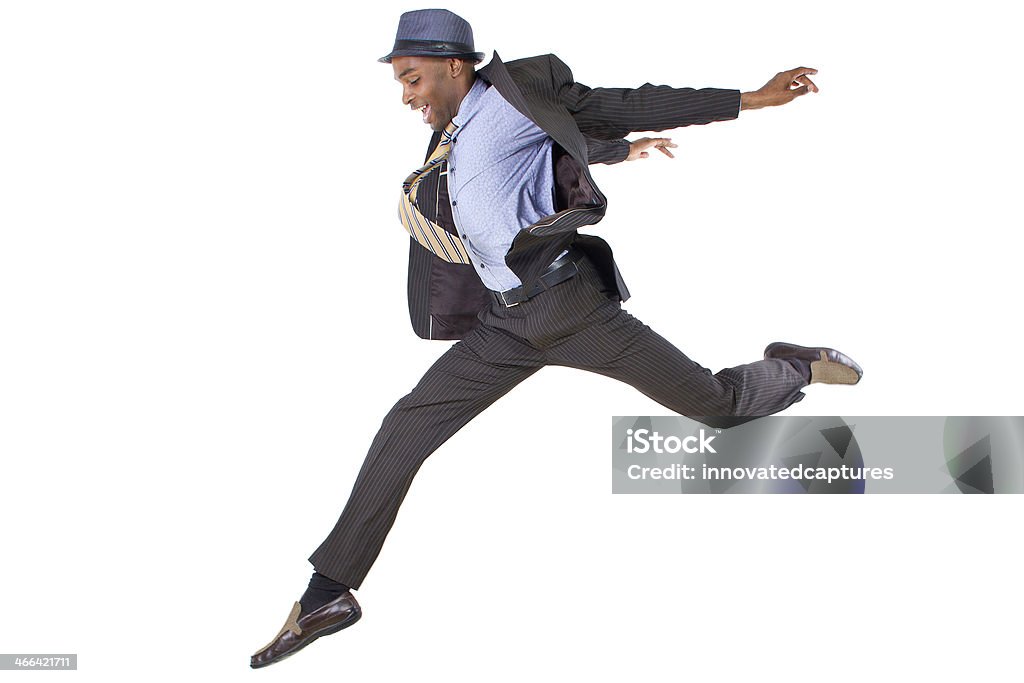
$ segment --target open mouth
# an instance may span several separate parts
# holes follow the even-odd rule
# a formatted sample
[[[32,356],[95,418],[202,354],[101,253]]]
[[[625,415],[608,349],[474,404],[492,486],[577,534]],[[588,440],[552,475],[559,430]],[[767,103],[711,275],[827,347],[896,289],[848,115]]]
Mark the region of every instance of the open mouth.
[[[428,123],[428,118],[430,114],[431,109],[429,103],[420,108],[422,115],[422,119],[424,123]]]

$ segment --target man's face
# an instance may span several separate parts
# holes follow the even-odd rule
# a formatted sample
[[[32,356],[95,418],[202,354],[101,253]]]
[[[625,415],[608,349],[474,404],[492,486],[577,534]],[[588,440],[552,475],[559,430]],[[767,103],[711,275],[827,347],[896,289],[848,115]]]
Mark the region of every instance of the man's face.
[[[435,57],[404,56],[391,58],[395,78],[402,86],[402,102],[417,111],[422,111],[423,122],[429,124],[434,131],[443,130],[457,113],[459,104],[465,94],[460,87],[460,76],[463,65],[461,60]]]

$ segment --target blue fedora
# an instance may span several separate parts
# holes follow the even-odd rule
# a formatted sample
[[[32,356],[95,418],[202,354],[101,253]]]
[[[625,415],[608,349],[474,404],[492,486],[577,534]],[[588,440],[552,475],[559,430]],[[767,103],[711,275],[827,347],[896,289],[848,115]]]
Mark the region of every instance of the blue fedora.
[[[452,12],[442,9],[425,9],[406,12],[401,15],[393,50],[387,55],[379,59],[379,62],[390,63],[393,57],[404,56],[452,57],[472,60],[477,63],[483,60],[485,54],[475,51],[472,29],[468,22]]]

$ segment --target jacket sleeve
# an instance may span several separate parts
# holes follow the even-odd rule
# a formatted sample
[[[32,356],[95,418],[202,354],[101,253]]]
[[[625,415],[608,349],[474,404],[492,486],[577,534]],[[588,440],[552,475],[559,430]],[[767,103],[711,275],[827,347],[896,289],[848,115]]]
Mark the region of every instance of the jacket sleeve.
[[[623,139],[610,140],[598,139],[587,136],[584,137],[587,145],[589,164],[603,163],[604,164],[614,164],[624,161],[627,157],[629,153],[629,142]]]
[[[568,66],[554,55],[549,55],[553,86],[561,102],[571,113],[582,133],[588,137],[606,140],[615,140],[637,131],[661,131],[689,125],[699,125],[738,118],[741,91],[712,88],[695,89],[646,84],[636,88],[592,88],[575,82]]]

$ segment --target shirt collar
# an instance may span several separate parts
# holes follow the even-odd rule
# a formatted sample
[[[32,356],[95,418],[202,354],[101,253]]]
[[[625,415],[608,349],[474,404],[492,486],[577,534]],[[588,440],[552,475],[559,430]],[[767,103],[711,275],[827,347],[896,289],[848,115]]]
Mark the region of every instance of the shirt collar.
[[[452,120],[460,128],[468,122],[480,108],[480,104],[483,96],[489,86],[487,82],[482,79],[477,77],[469,92],[464,97],[459,106],[458,112]]]

